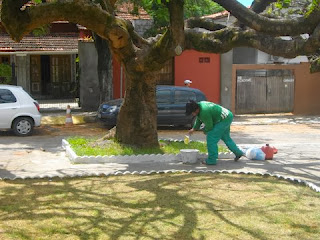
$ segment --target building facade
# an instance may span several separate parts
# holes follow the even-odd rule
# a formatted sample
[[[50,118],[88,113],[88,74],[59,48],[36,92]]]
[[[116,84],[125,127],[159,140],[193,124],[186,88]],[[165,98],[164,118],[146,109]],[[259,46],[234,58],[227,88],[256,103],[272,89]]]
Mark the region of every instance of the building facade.
[[[63,98],[69,98],[70,94],[75,86],[76,80],[76,59],[78,51],[78,42],[80,30],[77,24],[66,22],[54,22],[47,26],[47,32],[39,37],[33,33],[26,36],[19,42],[14,42],[2,27],[0,35],[0,55],[1,63],[5,63],[11,66],[12,71],[11,80],[9,83],[21,86],[28,92],[38,99]]]

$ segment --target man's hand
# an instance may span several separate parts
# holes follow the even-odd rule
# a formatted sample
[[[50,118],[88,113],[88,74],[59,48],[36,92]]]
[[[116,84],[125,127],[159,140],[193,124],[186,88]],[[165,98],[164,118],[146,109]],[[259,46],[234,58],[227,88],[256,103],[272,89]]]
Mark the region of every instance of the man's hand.
[[[189,135],[192,135],[194,131],[193,127],[192,129],[189,130]]]

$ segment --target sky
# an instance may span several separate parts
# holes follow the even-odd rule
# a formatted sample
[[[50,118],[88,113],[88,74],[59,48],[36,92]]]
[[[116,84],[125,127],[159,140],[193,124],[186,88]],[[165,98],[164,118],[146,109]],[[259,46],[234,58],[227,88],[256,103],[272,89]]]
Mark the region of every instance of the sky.
[[[251,3],[254,1],[252,0],[239,0],[237,1],[243,4],[243,5],[247,7],[251,6]]]

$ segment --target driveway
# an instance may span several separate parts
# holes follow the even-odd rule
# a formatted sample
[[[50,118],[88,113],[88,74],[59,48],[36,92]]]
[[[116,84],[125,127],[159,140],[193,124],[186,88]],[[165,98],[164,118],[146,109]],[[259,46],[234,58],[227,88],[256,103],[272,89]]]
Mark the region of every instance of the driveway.
[[[138,164],[71,164],[65,154],[61,146],[61,140],[69,136],[81,135],[99,137],[107,131],[100,123],[88,123],[71,127],[46,125],[36,130],[34,136],[28,137],[17,137],[9,132],[0,132],[0,178],[7,178],[11,179],[18,178],[53,177],[103,175],[127,172],[144,173],[153,171],[158,172],[178,170],[196,171],[209,170],[224,170],[245,172],[278,174],[282,176],[289,176],[310,182],[320,187],[320,121],[311,120],[307,118],[299,121],[284,120],[280,118],[276,121],[271,120],[267,117],[254,120],[250,119],[236,119],[231,130],[233,139],[244,149],[253,146],[261,146],[268,143],[279,150],[272,161],[254,161],[243,158],[238,162],[228,159],[219,160],[217,166],[207,166],[199,164],[148,163]],[[159,138],[166,138],[183,139],[188,129],[165,128],[159,128]],[[200,131],[192,136],[192,140],[205,140],[205,137]]]

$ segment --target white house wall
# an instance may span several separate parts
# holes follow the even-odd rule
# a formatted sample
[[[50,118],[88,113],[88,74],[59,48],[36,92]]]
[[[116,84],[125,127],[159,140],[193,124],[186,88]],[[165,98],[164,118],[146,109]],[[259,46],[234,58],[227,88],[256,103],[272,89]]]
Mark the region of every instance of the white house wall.
[[[269,63],[270,57],[270,55],[264,52],[257,50],[257,64],[265,64]]]
[[[219,18],[214,20],[215,23],[218,24],[224,25],[229,27],[230,26],[234,24],[234,23],[237,19],[234,17],[229,15],[228,17]]]
[[[133,20],[132,23],[134,27],[136,32],[141,36],[143,36],[143,35],[147,30],[151,28],[153,24],[153,20],[148,20],[140,19],[138,20]]]
[[[259,50],[257,50],[257,64],[270,64],[274,63],[274,60],[272,60],[272,56],[271,55],[266,53]],[[279,59],[278,61],[284,64],[298,64],[302,62],[308,62],[308,58],[305,56],[298,56],[298,57],[290,59],[281,57],[277,58]]]

